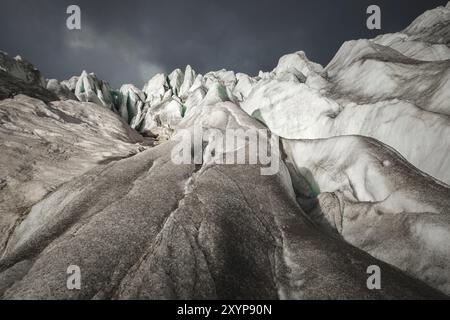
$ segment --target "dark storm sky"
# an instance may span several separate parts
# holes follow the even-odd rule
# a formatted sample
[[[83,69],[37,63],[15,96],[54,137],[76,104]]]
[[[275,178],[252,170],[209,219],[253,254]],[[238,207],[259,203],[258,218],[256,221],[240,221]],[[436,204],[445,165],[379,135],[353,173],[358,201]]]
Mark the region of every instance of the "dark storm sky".
[[[123,83],[133,83],[140,86],[156,72],[167,72],[190,63],[199,73],[223,68],[254,74],[261,70],[271,70],[283,54],[300,50],[305,51],[310,59],[326,65],[344,41],[361,38],[371,38],[380,33],[400,31],[425,10],[446,4],[447,0],[248,0],[130,0],[126,1],[106,0],[0,0],[0,49],[14,56],[19,54],[37,66],[47,78],[66,79],[73,75],[79,75],[83,69],[96,72],[99,77],[108,81],[116,87]],[[66,7],[71,4],[80,5],[82,12],[82,30],[70,32],[66,27]],[[377,32],[366,29],[366,8],[371,4],[378,4],[382,10],[382,30]]]

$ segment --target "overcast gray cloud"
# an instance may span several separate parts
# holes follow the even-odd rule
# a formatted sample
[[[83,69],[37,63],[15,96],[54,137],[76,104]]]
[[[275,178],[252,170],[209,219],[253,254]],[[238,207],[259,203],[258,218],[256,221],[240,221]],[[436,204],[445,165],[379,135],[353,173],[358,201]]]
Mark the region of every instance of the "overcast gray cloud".
[[[275,66],[280,55],[303,49],[311,59],[325,65],[333,56],[343,41],[359,38],[371,38],[378,34],[401,30],[425,10],[446,4],[447,0],[388,0],[384,1],[362,0],[251,0],[227,1],[205,0],[173,0],[169,1],[133,0],[126,1],[108,0],[0,0],[0,49],[8,52],[12,55],[20,54],[38,67],[46,77],[63,79],[80,74],[83,69],[94,72],[117,87],[122,83],[134,83],[140,86],[156,72],[169,72],[175,68],[190,64],[201,73],[223,68],[254,74],[261,70],[270,70]],[[378,32],[367,30],[365,9],[371,4],[378,4],[382,9],[382,30]],[[69,31],[66,27],[66,7],[71,4],[78,4],[82,10],[82,31]]]
[[[115,83],[122,83],[124,74],[130,78],[134,77],[136,83],[142,83],[148,80],[154,74],[165,71],[156,58],[152,53],[152,48],[148,48],[142,44],[140,40],[120,30],[111,32],[107,30],[101,33],[91,26],[86,23],[83,26],[82,31],[78,32],[66,31],[64,35],[64,45],[73,52],[81,56],[86,55],[94,55],[103,59],[111,56],[119,61],[119,64],[112,63],[114,70],[109,80]],[[127,69],[123,65],[129,66]]]

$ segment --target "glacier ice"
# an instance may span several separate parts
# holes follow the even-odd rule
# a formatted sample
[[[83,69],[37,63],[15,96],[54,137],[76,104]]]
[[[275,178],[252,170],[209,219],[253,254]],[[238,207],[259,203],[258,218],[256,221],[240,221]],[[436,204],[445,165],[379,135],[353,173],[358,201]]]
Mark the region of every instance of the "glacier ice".
[[[450,49],[448,46],[450,38],[449,26],[450,14],[450,6],[448,5],[445,7],[440,7],[430,10],[423,14],[414,21],[404,30],[400,32],[377,36],[373,41],[384,46],[391,47],[402,54],[415,60],[430,61],[450,60]]]
[[[57,79],[49,79],[47,82],[46,88],[50,91],[54,93],[58,96],[60,100],[77,100],[77,98],[70,88],[65,84],[64,83],[60,83]]]
[[[127,121],[134,130],[140,123],[142,119],[143,111],[146,101],[146,97],[144,93],[139,89],[133,85],[127,84],[128,85],[123,85],[120,89],[121,96],[120,100],[121,100],[118,110],[119,113],[125,121]]]
[[[237,298],[395,298],[440,296],[430,286],[448,295],[450,291],[450,201],[450,32],[450,4],[425,12],[401,32],[382,35],[370,40],[355,40],[344,43],[326,67],[310,61],[303,50],[282,56],[274,69],[254,76],[223,69],[199,74],[190,66],[152,77],[141,89],[126,83],[118,91],[87,71],[68,80],[42,82],[39,72],[22,60],[0,55],[0,82],[46,102],[21,95],[0,101],[0,133],[6,152],[0,170],[0,196],[11,210],[0,218],[2,257],[0,261],[0,295],[7,297],[49,297],[52,293],[43,288],[43,274],[52,284],[67,257],[58,251],[67,252],[71,258],[86,261],[88,290],[73,295],[79,298]],[[280,171],[273,176],[260,176],[260,164],[222,166],[220,160],[238,151],[221,143],[219,132],[237,129],[266,129],[281,141],[280,149],[273,150],[280,162]],[[174,165],[169,158],[177,142],[199,125],[210,130],[201,140],[201,164]],[[369,263],[383,266],[384,286],[380,293],[369,292],[365,286],[365,267]],[[29,246],[37,253],[31,265],[26,258]],[[238,146],[246,146],[246,136],[237,136]],[[151,141],[158,145],[146,151],[145,141]],[[232,259],[240,263],[238,270],[228,263]],[[23,174],[22,166],[27,166],[32,175]],[[54,296],[65,297],[66,293],[56,290]],[[1,99],[10,97],[10,91],[0,95]],[[114,286],[109,285],[112,278],[118,279]],[[51,102],[56,94],[62,101]],[[31,156],[36,163],[26,163]],[[28,208],[22,218],[21,208]]]
[[[147,102],[153,105],[156,104],[160,103],[163,99],[166,93],[168,86],[166,76],[163,74],[157,74],[146,83],[143,89],[143,91],[146,95],[146,102]]]
[[[112,109],[113,105],[112,97],[111,93],[111,89],[108,84],[98,79],[94,73],[88,73],[84,70],[77,81],[75,89],[75,94],[81,102],[92,102],[101,105],[110,109]]]
[[[184,74],[183,82],[181,86],[180,85],[180,90],[178,96],[181,98],[185,98],[188,94],[190,89],[193,85],[195,80],[196,80],[197,76],[195,72],[190,65],[187,65]]]
[[[184,73],[179,69],[175,69],[168,77],[168,82],[170,87],[175,95],[178,95],[180,90],[180,88],[183,83],[184,77]]]
[[[366,40],[345,42],[327,68],[326,71],[331,83],[331,90],[335,96],[338,92],[347,97],[351,96],[355,102],[361,102],[365,103],[396,98],[412,102],[417,106],[425,110],[450,115],[450,61],[440,61],[424,62],[411,59],[404,56],[390,47],[386,47]]]
[[[444,291],[449,293],[450,251],[448,244],[450,236],[448,208],[450,204],[450,187],[422,173],[413,167],[395,151],[375,139],[358,136],[341,136],[326,139],[306,140],[283,140],[283,145],[289,160],[293,165],[299,181],[295,186],[299,202],[304,210],[320,224],[337,232],[347,241],[380,259],[398,267]],[[433,237],[434,232],[440,233]]]
[[[10,57],[6,52],[0,51],[0,69],[28,83],[40,86],[45,87],[46,83],[39,70],[37,69],[30,63],[19,56],[17,56],[14,58]]]

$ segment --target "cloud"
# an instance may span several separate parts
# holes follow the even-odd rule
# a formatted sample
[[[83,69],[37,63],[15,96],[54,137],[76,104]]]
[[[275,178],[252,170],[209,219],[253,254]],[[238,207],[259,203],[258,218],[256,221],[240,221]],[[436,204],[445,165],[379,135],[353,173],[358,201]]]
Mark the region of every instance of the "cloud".
[[[142,62],[138,64],[138,68],[140,72],[140,76],[142,81],[147,81],[153,76],[156,74],[160,73],[164,73],[164,71],[162,67],[157,64],[150,63],[146,62]]]
[[[233,0],[221,1],[199,0],[135,0],[131,1],[115,0],[102,1],[76,0],[82,11],[82,31],[66,29],[66,10],[73,0],[1,0],[0,27],[1,50],[20,55],[37,66],[46,77],[66,79],[86,69],[93,72],[116,87],[124,83],[133,83],[138,86],[143,85],[153,74],[161,72],[167,73],[190,64],[197,72],[202,73],[223,68],[255,75],[260,70],[271,70],[282,55],[300,50],[305,51],[311,60],[326,65],[345,40],[374,37],[378,34],[366,28],[366,6],[373,4],[373,0],[317,0],[313,1],[299,0]],[[395,32],[405,28],[410,22],[427,9],[446,4],[448,0],[378,0],[383,12],[382,33]]]
[[[152,56],[152,52],[149,52],[148,47],[133,37],[122,31],[105,31],[101,32],[89,25],[83,23],[82,30],[67,30],[64,34],[64,42],[68,49],[72,50],[83,56],[90,55],[108,60],[119,61],[120,65],[111,64],[111,68],[117,68],[117,73],[123,74],[123,66],[129,66],[128,73],[131,71],[135,73],[135,77],[141,84],[148,81],[154,75],[165,71],[163,67],[153,59],[148,58]]]

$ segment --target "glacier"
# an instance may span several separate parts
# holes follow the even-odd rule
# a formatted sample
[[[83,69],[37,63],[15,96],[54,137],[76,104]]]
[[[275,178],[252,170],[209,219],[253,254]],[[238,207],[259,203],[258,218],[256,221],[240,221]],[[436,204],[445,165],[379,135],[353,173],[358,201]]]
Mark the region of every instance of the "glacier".
[[[4,299],[399,299],[447,298],[450,291],[450,4],[425,12],[403,31],[344,43],[326,67],[309,60],[304,50],[282,56],[274,69],[253,76],[225,69],[198,74],[191,65],[149,79],[142,89],[127,83],[116,90],[94,73],[84,72],[67,80],[45,79],[28,61],[0,52],[0,297]],[[279,142],[279,147],[269,151],[281,168],[272,176],[260,175],[263,163],[226,165],[217,160],[235,154],[237,150],[224,147],[214,132],[266,130]],[[210,130],[201,139],[201,163],[175,164],[170,157],[180,140],[199,126]],[[68,291],[65,285],[65,267],[74,264],[83,268],[83,291]],[[372,264],[382,268],[383,288],[374,292],[366,287],[367,269]],[[243,135],[238,137],[241,146],[252,143]]]

